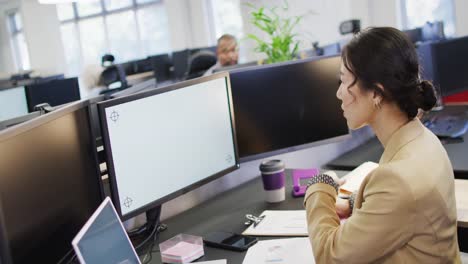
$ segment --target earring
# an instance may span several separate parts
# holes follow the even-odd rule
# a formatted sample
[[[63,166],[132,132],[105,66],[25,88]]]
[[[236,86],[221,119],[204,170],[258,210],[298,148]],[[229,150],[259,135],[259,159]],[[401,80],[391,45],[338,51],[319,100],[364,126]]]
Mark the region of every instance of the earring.
[[[377,109],[381,109],[381,102],[380,101],[376,101],[375,103],[374,101],[374,108]]]

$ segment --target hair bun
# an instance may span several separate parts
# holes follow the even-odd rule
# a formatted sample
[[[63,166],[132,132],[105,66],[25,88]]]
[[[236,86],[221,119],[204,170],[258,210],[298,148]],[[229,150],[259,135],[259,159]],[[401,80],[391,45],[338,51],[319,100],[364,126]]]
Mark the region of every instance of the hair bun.
[[[436,103],[436,96],[434,87],[432,83],[426,80],[422,80],[419,85],[422,97],[420,102],[418,102],[418,107],[424,110],[425,111],[427,111],[433,108]]]

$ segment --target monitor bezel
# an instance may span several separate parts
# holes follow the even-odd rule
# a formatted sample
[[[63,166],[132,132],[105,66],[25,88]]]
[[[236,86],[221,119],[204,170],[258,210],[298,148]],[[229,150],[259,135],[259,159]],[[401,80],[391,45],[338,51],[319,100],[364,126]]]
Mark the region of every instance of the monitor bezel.
[[[450,39],[441,40],[433,43],[431,48],[432,58],[431,62],[433,66],[433,72],[434,74],[433,79],[433,83],[439,91],[441,97],[445,97],[450,96],[467,91],[468,91],[468,86],[463,87],[459,87],[455,89],[451,88],[442,87],[441,82],[441,74],[439,70],[440,66],[435,62],[437,62],[435,57],[437,52],[440,52],[440,47],[445,45],[449,45],[454,42],[461,41],[468,42],[468,36],[461,37]]]
[[[315,141],[302,144],[269,151],[240,157],[240,163],[245,163],[251,161],[265,158],[297,151],[302,150],[313,147],[334,143],[343,141],[352,138],[351,133],[348,126],[348,132],[345,134],[320,140]],[[335,54],[333,55],[327,55],[311,57],[297,60],[278,63],[263,65],[259,65],[233,69],[228,71],[230,73],[240,73],[248,71],[263,70],[263,69],[280,67],[290,65],[301,63],[305,63],[315,61],[332,58],[339,57],[340,55]]]
[[[222,72],[208,76],[181,82],[168,86],[157,89],[150,90],[98,103],[98,107],[101,126],[101,131],[107,162],[108,175],[112,201],[120,217],[123,221],[162,205],[166,202],[184,194],[197,188],[239,168],[240,166],[235,124],[235,120],[230,81],[228,72]],[[120,202],[112,151],[108,130],[107,119],[105,109],[111,107],[164,93],[169,92],[202,83],[221,78],[225,79],[228,98],[228,105],[230,113],[230,119],[233,138],[235,161],[234,165],[187,186],[173,192],[125,214],[122,214],[121,206]]]

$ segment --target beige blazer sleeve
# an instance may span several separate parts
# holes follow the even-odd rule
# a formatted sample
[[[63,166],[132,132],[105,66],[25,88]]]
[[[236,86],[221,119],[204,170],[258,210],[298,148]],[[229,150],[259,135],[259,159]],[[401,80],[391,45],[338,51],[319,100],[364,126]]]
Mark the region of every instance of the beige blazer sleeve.
[[[373,262],[399,249],[411,238],[413,229],[411,225],[414,223],[413,206],[410,188],[397,174],[385,166],[380,166],[365,178],[358,195],[357,199],[362,199],[362,208],[354,208],[353,215],[341,226],[335,210],[336,191],[331,186],[321,183],[310,186],[306,192],[305,201],[307,216],[309,237],[311,242],[314,255],[317,263],[368,263]]]

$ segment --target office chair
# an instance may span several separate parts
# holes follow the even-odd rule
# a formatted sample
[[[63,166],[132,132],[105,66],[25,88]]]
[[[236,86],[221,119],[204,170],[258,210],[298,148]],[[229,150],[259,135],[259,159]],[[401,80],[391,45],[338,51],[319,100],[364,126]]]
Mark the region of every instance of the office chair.
[[[215,64],[216,64],[217,59],[216,54],[208,50],[202,50],[192,55],[189,60],[189,65],[186,77],[187,80],[199,77],[203,75],[207,70]]]
[[[111,85],[115,83],[120,82],[121,84],[120,88],[127,88],[128,86],[125,71],[122,65],[112,65],[108,67],[101,73],[100,79],[100,83],[101,83],[107,87],[110,88]]]

